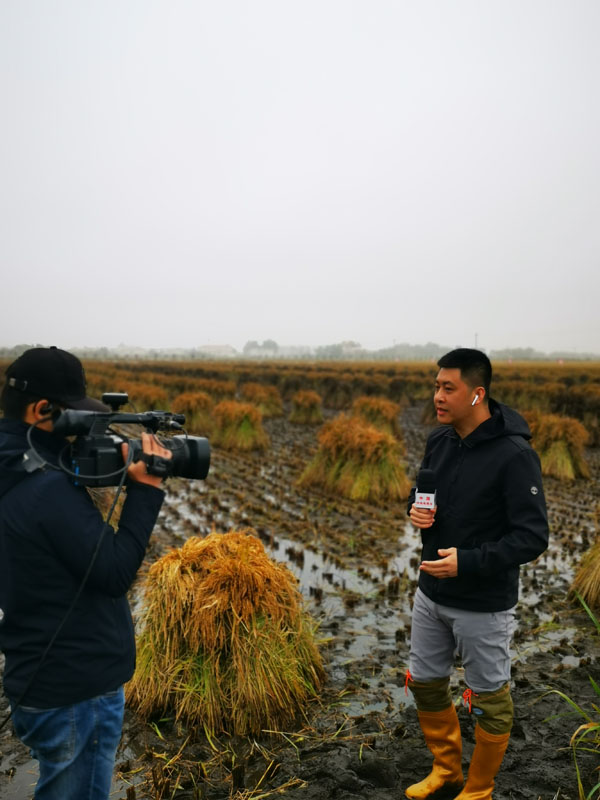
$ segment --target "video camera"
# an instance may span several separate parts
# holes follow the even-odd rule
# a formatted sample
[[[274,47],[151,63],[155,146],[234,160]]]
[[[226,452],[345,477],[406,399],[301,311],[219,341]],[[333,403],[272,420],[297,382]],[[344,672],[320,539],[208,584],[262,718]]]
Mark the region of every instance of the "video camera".
[[[206,438],[184,434],[161,439],[161,445],[172,452],[172,459],[167,459],[143,454],[141,439],[132,439],[124,434],[112,432],[109,426],[130,424],[141,425],[149,432],[184,430],[185,415],[163,411],[151,411],[140,413],[126,413],[118,411],[119,407],[127,403],[129,399],[127,393],[104,393],[101,400],[113,410],[104,412],[69,410],[62,411],[53,419],[53,432],[62,437],[75,436],[74,440],[60,455],[59,466],[72,477],[77,485],[96,487],[116,486],[120,483],[125,467],[121,450],[121,443],[128,442],[131,461],[145,460],[149,473],[165,477],[174,476],[195,479],[204,479],[208,474],[210,463],[210,446]]]

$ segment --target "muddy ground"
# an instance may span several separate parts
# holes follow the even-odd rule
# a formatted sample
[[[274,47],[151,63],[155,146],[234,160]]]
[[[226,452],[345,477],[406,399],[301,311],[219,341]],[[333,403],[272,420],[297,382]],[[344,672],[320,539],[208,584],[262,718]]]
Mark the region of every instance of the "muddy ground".
[[[406,521],[404,507],[352,503],[316,492],[296,489],[294,483],[316,446],[316,429],[290,424],[284,418],[265,421],[272,445],[265,454],[237,455],[215,450],[209,479],[203,483],[173,481],[148,553],[148,563],[192,535],[252,526],[275,558],[287,562],[297,575],[310,611],[319,619],[328,679],[320,704],[314,703],[294,728],[253,742],[222,737],[217,741],[195,740],[167,719],[144,725],[128,711],[111,798],[261,798],[283,796],[292,800],[321,800],[325,798],[385,800],[404,796],[403,788],[427,774],[431,760],[422,740],[412,699],[403,690],[410,632],[410,605],[418,569],[419,536]],[[600,452],[588,451],[593,479],[565,485],[548,478],[545,483],[552,531],[551,547],[537,562],[522,569],[522,593],[513,650],[515,729],[494,791],[495,800],[555,799],[576,800],[578,791],[569,739],[581,722],[564,699],[548,690],[562,691],[593,714],[594,693],[589,678],[600,679],[600,637],[584,612],[567,600],[568,587],[580,555],[594,542],[600,471]],[[35,764],[7,726],[0,734],[0,797],[26,800],[33,795]],[[428,429],[420,423],[420,411],[414,408],[402,412],[409,475],[415,475]],[[598,754],[582,754],[579,763],[586,792],[600,780]],[[464,708],[459,713],[463,732],[465,769],[473,746],[472,721]],[[451,682],[458,703],[463,687],[459,668]],[[139,585],[131,592],[134,611],[139,599]]]

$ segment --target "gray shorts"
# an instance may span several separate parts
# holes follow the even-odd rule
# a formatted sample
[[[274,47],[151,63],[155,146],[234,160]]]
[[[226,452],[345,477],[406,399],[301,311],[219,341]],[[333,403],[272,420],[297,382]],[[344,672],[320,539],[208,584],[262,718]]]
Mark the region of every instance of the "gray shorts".
[[[515,607],[501,612],[485,612],[471,611],[439,605],[430,600],[424,593],[417,589],[413,606],[409,668],[412,678],[419,682],[426,682],[450,676],[453,669],[456,655],[460,657],[464,668],[466,685],[476,693],[496,691],[510,680],[511,664],[509,649],[515,626]]]

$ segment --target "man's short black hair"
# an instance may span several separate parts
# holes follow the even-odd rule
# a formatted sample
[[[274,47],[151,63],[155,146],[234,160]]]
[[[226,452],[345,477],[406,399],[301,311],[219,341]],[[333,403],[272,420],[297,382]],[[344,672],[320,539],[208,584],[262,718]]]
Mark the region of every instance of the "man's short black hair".
[[[5,383],[0,395],[0,408],[5,419],[7,419],[23,421],[28,405],[42,399],[38,396],[14,389]]]
[[[483,386],[486,393],[486,399],[489,399],[490,386],[492,377],[492,365],[487,355],[481,351],[469,348],[457,348],[444,355],[437,363],[440,368],[445,368],[449,369],[458,368],[461,372],[461,378],[472,387]]]

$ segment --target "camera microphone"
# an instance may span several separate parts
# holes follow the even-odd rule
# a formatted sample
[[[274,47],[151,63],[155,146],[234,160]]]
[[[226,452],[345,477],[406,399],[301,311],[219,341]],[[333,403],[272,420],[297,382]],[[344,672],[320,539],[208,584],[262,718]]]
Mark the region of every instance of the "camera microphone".
[[[430,469],[421,469],[418,474],[414,505],[415,507],[433,510],[436,506],[436,481],[434,471]]]

